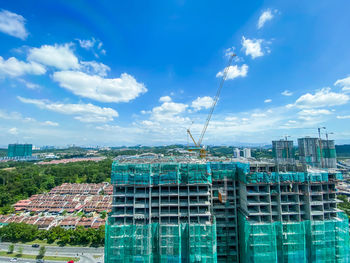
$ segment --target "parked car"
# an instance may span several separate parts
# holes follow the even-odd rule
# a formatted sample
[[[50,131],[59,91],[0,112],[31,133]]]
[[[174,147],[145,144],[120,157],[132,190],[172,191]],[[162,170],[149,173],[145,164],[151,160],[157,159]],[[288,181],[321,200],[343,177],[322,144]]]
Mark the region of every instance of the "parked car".
[[[42,259],[38,259],[37,258],[36,263],[44,263],[44,260]]]
[[[17,262],[19,260],[17,258],[13,258],[9,261],[12,262]]]
[[[66,263],[75,263],[73,262],[75,261],[71,260]]]
[[[37,248],[41,246],[38,244],[33,244],[32,246],[33,248]]]

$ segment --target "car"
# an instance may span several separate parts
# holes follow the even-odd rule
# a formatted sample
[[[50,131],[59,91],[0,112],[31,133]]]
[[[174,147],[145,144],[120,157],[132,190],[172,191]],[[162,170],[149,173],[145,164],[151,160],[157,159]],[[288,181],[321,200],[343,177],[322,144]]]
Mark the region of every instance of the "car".
[[[36,263],[44,263],[44,260],[42,259],[38,259],[37,258]]]
[[[38,244],[33,244],[32,247],[35,248],[39,248],[41,246]]]
[[[17,258],[13,258],[9,261],[12,262],[17,262],[19,260]]]

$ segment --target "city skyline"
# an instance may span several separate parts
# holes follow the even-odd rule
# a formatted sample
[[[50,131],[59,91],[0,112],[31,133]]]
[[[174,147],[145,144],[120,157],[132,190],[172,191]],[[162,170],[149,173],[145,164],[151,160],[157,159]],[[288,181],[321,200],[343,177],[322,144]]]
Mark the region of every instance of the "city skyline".
[[[245,143],[269,144],[288,135],[294,140],[306,136],[318,137],[317,128],[324,127],[337,144],[350,143],[350,53],[348,49],[350,38],[345,32],[350,20],[347,13],[350,3],[341,1],[336,4],[325,1],[310,1],[302,3],[270,1],[250,3],[225,1],[219,3],[178,1],[145,3],[104,2],[58,1],[55,5],[42,1],[31,3],[25,1],[3,2],[0,6],[0,39],[2,46],[0,57],[0,146],[16,142],[29,142],[35,145],[105,145],[112,146],[186,144],[189,139],[186,133],[187,127],[198,138],[229,57],[234,52],[237,56],[229,73],[203,143],[209,145],[233,145],[238,142]]]

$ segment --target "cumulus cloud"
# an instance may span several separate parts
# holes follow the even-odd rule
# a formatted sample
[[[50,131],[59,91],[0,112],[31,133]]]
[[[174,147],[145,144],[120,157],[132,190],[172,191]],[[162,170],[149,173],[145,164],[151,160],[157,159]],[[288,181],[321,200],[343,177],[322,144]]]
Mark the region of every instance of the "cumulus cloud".
[[[89,62],[82,61],[81,63],[80,61],[81,69],[81,70],[87,73],[92,74],[96,74],[102,77],[103,77],[107,76],[107,72],[110,71],[110,67],[109,67],[106,65],[105,64],[94,61],[87,61]]]
[[[214,101],[212,97],[206,96],[202,97],[199,97],[193,101],[192,102],[191,107],[196,111],[198,111],[202,109],[207,109],[211,107]]]
[[[264,103],[271,103],[272,101],[272,99],[266,99],[265,98]]]
[[[348,77],[346,78],[337,80],[334,84],[334,85],[339,86],[341,86],[343,91],[346,92],[350,91],[350,77]]]
[[[292,91],[287,90],[283,91],[281,94],[284,96],[290,96],[294,94],[291,92]]]
[[[51,66],[61,70],[76,69],[80,67],[78,59],[73,52],[71,48],[73,44],[69,43],[61,45],[57,44],[53,45],[43,45],[39,48],[30,48],[28,56],[28,61],[33,61],[47,66]]]
[[[24,103],[31,104],[35,105],[40,108],[67,115],[74,115],[74,118],[82,122],[104,122],[113,121],[114,117],[118,117],[118,112],[111,108],[97,106],[90,103],[86,104],[81,103],[79,104],[67,104],[56,102],[52,102],[45,100],[31,99],[20,97],[17,98]]]
[[[256,58],[264,55],[264,51],[263,53],[262,48],[263,39],[251,39],[245,38],[243,35],[242,40],[242,48],[247,56],[249,55],[254,59]]]
[[[16,77],[21,76],[26,74],[41,75],[46,73],[46,69],[41,65],[35,62],[25,62],[17,60],[15,57],[10,57],[9,59],[5,60],[0,55],[0,75],[6,75],[12,77]]]
[[[20,38],[20,39],[24,40],[28,37],[28,33],[25,27],[25,21],[24,17],[15,13],[5,10],[1,10],[0,13],[0,31],[14,37]]]
[[[248,66],[245,64],[244,64],[240,67],[236,65],[228,67],[227,77],[228,81],[230,79],[234,79],[238,77],[246,77],[246,76],[248,72]],[[216,77],[222,77],[224,72],[225,71],[221,71],[216,74]]]
[[[160,97],[159,101],[162,102],[170,102],[172,100],[171,97],[167,96],[164,96]]]
[[[146,86],[142,83],[138,83],[134,77],[126,73],[121,74],[120,78],[103,78],[97,75],[89,75],[83,72],[77,71],[61,71],[53,73],[53,79],[58,82],[60,86],[72,92],[77,95],[103,102],[129,102],[147,91]]]
[[[350,99],[348,95],[341,93],[332,92],[330,88],[324,88],[322,89],[317,91],[315,94],[307,93],[299,97],[293,105],[289,105],[289,107],[291,107],[295,106],[301,108],[317,108],[333,106],[337,106],[346,104],[349,100]]]
[[[265,10],[260,16],[257,25],[258,29],[260,29],[264,26],[266,22],[272,20],[274,16],[274,15],[270,9]]]

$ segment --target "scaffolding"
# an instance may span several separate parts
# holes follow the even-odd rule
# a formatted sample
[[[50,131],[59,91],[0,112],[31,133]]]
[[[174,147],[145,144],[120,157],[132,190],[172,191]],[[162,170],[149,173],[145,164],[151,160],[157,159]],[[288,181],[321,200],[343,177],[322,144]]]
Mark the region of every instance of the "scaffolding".
[[[340,262],[345,263],[349,262],[349,236],[348,227],[349,221],[345,214],[339,212],[339,218],[332,220],[318,221],[282,222],[260,223],[249,222],[247,218],[243,213],[239,213],[240,245],[241,263],[256,262],[316,262],[321,263]]]
[[[112,263],[122,262],[137,263],[157,263],[194,262],[217,263],[216,246],[216,226],[215,222],[211,224],[192,224],[186,223],[169,225],[156,223],[143,225],[115,225],[107,222],[106,225],[105,258],[105,262]]]
[[[150,164],[138,163],[122,163],[114,162],[112,166],[112,170],[111,183],[118,185],[154,185],[177,184],[183,183],[184,184],[211,183],[212,181],[210,166],[209,164],[176,163],[154,163]]]

